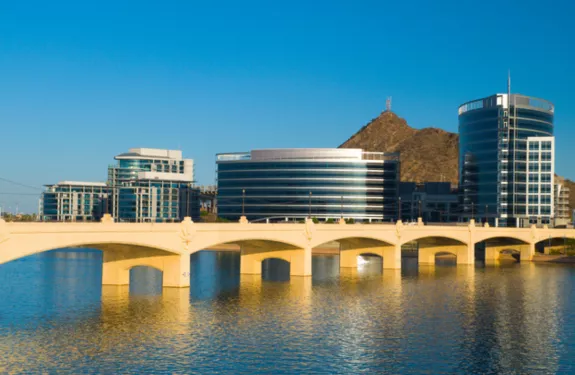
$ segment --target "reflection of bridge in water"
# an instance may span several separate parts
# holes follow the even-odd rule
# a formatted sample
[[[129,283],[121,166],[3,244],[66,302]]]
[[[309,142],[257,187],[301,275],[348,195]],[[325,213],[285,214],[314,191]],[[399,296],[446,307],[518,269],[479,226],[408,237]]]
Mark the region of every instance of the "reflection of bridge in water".
[[[102,223],[7,223],[0,220],[0,264],[16,259],[54,249],[81,247],[103,250],[103,271],[102,282],[106,285],[129,285],[130,271],[135,266],[149,266],[162,271],[162,282],[164,287],[188,287],[190,283],[190,254],[222,244],[238,244],[241,250],[240,273],[261,275],[263,261],[272,258],[281,259],[290,263],[290,276],[312,276],[312,250],[331,242],[339,242],[341,268],[356,268],[358,256],[368,254],[383,258],[382,265],[383,269],[401,269],[401,246],[417,241],[419,264],[434,265],[437,254],[451,254],[455,256],[459,265],[472,265],[475,261],[475,248],[479,243],[485,250],[485,260],[489,262],[499,259],[501,253],[512,251],[517,253],[522,261],[532,260],[537,242],[549,241],[554,238],[575,238],[575,229],[479,227],[472,222],[467,226],[433,226],[429,225],[405,226],[400,222],[393,224],[314,224],[310,219],[302,224],[287,223],[277,224],[224,223],[214,224],[194,223],[188,218],[180,223],[114,223],[110,217],[105,217]]]

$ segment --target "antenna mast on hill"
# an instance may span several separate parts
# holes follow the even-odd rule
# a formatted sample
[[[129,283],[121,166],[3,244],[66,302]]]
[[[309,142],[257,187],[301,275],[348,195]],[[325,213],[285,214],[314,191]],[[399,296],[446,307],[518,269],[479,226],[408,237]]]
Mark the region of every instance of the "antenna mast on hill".
[[[386,111],[391,112],[392,102],[392,98],[390,95],[388,98],[387,96],[386,105]]]
[[[508,101],[510,100],[511,90],[511,79],[510,70],[508,70],[508,76],[507,85]]]

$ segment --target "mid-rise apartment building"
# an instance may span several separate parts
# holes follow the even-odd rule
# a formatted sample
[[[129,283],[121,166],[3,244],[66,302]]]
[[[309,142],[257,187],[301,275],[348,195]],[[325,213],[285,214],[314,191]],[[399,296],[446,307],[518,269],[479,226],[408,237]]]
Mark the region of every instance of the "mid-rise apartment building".
[[[572,222],[571,213],[569,206],[570,190],[566,185],[561,183],[557,183],[554,187],[554,192],[555,202],[554,206],[555,218],[554,216],[555,221],[554,225],[557,227],[565,226]]]

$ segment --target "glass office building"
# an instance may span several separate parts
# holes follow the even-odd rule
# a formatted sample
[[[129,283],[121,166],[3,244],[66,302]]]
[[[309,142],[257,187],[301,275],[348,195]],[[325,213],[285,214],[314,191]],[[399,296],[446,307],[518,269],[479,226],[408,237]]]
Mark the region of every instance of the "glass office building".
[[[553,129],[554,105],[546,100],[515,94],[497,94],[492,96],[463,104],[459,108],[459,173],[463,218],[488,219],[490,223],[505,226],[527,226],[534,223],[545,224],[551,223],[553,215],[554,147]]]
[[[109,213],[118,222],[178,222],[188,215],[194,220],[200,220],[200,192],[193,184],[193,159],[183,159],[181,151],[143,148],[135,148],[116,156],[117,164],[108,167],[108,183],[98,182],[94,183],[84,182],[64,182],[54,185],[48,185],[40,200],[40,216],[45,221],[99,221],[104,213]]]
[[[129,222],[170,222],[181,221],[185,215],[197,219],[199,218],[199,191],[193,187],[193,159],[183,159],[181,151],[144,148],[132,148],[126,153],[116,155],[117,164],[108,167],[108,185],[113,187],[113,210],[112,215],[120,221]]]
[[[236,221],[243,214],[250,220],[267,220],[274,221],[300,219],[314,217],[321,220],[347,218],[363,221],[394,221],[397,217],[397,203],[399,176],[399,155],[394,153],[366,152],[360,149],[270,149],[239,153],[217,154],[217,161],[218,216]]]
[[[91,182],[62,181],[56,184],[49,185],[45,185],[46,190],[41,195],[39,207],[39,216],[42,221],[96,221],[100,220],[105,209],[104,205],[108,203],[107,197],[111,190],[105,183]]]

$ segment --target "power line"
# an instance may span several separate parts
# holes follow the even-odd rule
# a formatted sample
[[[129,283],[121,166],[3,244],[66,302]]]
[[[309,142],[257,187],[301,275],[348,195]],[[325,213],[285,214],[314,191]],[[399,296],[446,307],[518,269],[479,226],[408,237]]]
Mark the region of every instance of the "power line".
[[[8,179],[0,177],[0,181],[4,181],[9,183],[23,187],[29,188],[31,189],[38,190],[42,191],[44,189],[21,183]]]
[[[0,192],[0,195],[11,195],[28,196],[37,196],[40,194],[36,193],[22,193],[4,192]]]

